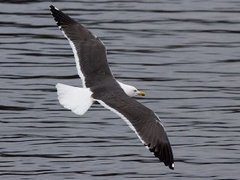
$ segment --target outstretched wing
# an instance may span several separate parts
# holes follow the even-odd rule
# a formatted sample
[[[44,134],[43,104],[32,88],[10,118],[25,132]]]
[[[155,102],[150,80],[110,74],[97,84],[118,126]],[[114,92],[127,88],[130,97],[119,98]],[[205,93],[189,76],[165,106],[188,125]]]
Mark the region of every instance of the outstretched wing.
[[[127,96],[113,77],[108,65],[106,55],[106,50],[102,42],[88,30],[71,18],[53,6],[50,6],[52,14],[60,29],[68,40],[72,48],[74,55],[79,76],[80,76],[83,82],[83,87],[89,87],[93,93],[92,97],[104,106],[114,112],[127,122],[129,126],[133,129],[140,139],[149,149],[157,157],[167,166],[172,169],[174,168],[174,162],[172,150],[167,136],[163,126],[159,118],[152,111],[133,99]]]
[[[152,152],[153,152],[155,156],[167,166],[171,169],[174,169],[174,160],[171,146],[164,128],[160,120],[153,111],[143,105],[135,100],[129,97],[118,89],[121,89],[113,84],[110,89],[111,90],[104,89],[104,95],[101,94],[93,89],[93,97],[101,104],[105,107],[109,109],[121,117],[135,132],[144,145]]]
[[[106,51],[105,47],[99,38],[95,36],[83,26],[53,6],[51,4],[50,10],[58,26],[68,40],[72,48],[74,55],[76,63],[78,73],[83,83],[83,87],[89,87],[96,84],[107,77],[113,76],[107,62]]]

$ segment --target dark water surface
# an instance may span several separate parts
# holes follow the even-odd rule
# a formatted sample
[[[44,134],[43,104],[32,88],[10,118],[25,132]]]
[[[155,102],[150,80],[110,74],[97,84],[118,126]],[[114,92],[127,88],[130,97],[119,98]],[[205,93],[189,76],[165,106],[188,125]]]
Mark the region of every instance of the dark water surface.
[[[52,3],[84,24],[103,40],[108,49],[108,58],[113,72],[118,79],[146,91],[147,97],[137,99],[156,112],[161,118],[164,123],[172,145],[176,161],[174,172],[168,169],[148,152],[127,125],[113,113],[96,104],[88,113],[80,117],[64,109],[59,105],[56,94],[55,84],[59,82],[71,85],[80,86],[80,81],[77,74],[71,49],[66,40],[56,26],[49,12],[48,7],[51,3],[47,1],[31,1],[9,0],[0,2],[0,47],[1,51],[0,68],[0,179],[26,180],[31,179],[43,180],[80,179],[86,180],[105,179],[147,179],[151,180],[164,179],[170,180],[185,179],[237,180],[240,176],[240,120],[240,1],[232,0],[211,0],[207,1],[187,0],[177,1],[159,0],[125,0],[77,1],[57,0]]]

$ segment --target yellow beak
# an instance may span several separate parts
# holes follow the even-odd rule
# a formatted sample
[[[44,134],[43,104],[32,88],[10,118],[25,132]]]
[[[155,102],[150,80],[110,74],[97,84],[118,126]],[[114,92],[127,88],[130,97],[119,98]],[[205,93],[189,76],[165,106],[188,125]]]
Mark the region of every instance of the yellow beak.
[[[145,92],[143,91],[138,91],[137,94],[139,96],[145,96]]]

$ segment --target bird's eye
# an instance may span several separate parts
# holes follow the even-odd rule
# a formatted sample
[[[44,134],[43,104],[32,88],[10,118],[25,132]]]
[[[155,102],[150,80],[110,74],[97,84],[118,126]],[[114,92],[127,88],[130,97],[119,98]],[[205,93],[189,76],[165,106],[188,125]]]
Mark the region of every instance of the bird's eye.
[[[134,92],[137,92],[137,90],[134,90]]]

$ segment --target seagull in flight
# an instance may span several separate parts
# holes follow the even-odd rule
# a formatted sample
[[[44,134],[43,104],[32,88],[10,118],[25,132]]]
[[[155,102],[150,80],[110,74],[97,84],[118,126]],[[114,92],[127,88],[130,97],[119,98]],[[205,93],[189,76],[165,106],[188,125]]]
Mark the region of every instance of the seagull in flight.
[[[50,10],[59,28],[67,39],[68,40],[73,52],[76,64],[78,74],[82,81],[82,88],[78,87],[75,87],[59,83],[56,85],[59,101],[61,105],[79,115],[84,115],[90,107],[96,101],[106,108],[113,112],[126,122],[129,126],[136,134],[140,140],[145,146],[148,149],[162,162],[171,169],[174,169],[174,159],[172,149],[164,127],[159,117],[151,110],[131,97],[139,95],[144,96],[144,92],[138,90],[134,87],[120,82],[115,79],[108,65],[106,49],[101,40],[82,25],[52,5],[51,4]]]

